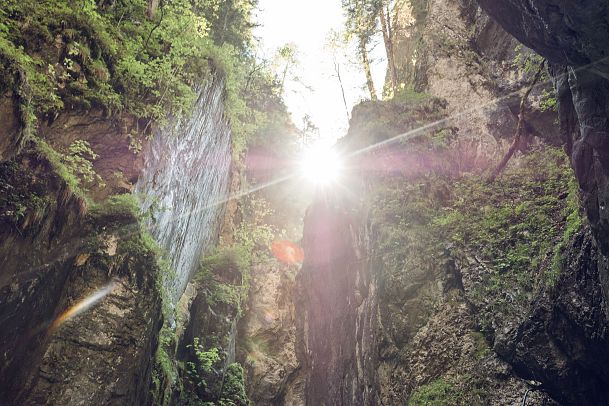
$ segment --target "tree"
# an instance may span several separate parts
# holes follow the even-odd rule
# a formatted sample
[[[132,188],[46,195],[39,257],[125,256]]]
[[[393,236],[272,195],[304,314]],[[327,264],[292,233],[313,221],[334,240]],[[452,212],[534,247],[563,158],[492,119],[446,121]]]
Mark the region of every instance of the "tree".
[[[157,9],[159,5],[159,0],[148,0],[146,14],[149,19],[153,19]]]
[[[288,74],[298,63],[297,56],[297,48],[295,44],[291,43],[288,43],[278,49],[275,59],[279,65],[283,65],[280,75],[280,88],[283,93],[286,78]]]
[[[211,28],[210,33],[215,43],[219,45],[224,44],[232,44],[238,51],[245,52],[250,45],[248,42],[251,37],[251,32],[254,26],[251,21],[251,15],[252,11],[257,5],[258,0],[191,0],[193,9],[197,14],[205,16]]]
[[[503,170],[517,149],[525,150],[529,144],[528,134],[525,117],[526,105],[528,97],[544,72],[546,62],[544,58],[539,65],[538,69],[531,83],[521,98],[518,118],[517,129],[512,144],[503,158],[494,170],[488,180],[489,182],[493,182]]]
[[[346,23],[346,32],[347,38],[355,38],[357,42],[357,47],[359,56],[366,78],[366,83],[372,100],[378,100],[371,72],[370,61],[368,54],[368,46],[374,36],[376,29],[376,18],[378,14],[378,8],[379,4],[377,0],[342,0],[342,6],[345,12],[347,18]]]
[[[340,33],[332,29],[328,34],[326,41],[326,47],[332,54],[335,73],[339,83],[341,91],[347,117],[347,121],[350,119],[349,108],[346,99],[345,92],[342,80],[341,73],[341,66],[338,60],[337,53],[344,48],[344,41],[341,40],[342,36]]]
[[[302,119],[303,121],[303,127],[301,132],[303,144],[310,144],[315,138],[319,138],[319,129],[314,123],[311,118],[309,114],[305,114]]]
[[[392,19],[392,15],[395,15],[397,11],[397,2],[390,0],[380,0],[380,3],[378,7],[379,11],[379,17],[383,39],[386,51],[389,75],[392,89],[395,95],[398,85],[397,71],[396,69],[394,53],[394,24]]]

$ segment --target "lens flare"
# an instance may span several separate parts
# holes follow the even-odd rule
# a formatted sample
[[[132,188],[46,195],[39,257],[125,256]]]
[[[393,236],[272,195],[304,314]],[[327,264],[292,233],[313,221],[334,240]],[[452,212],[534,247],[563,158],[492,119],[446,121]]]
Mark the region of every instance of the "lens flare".
[[[276,241],[272,243],[271,249],[274,256],[280,261],[285,264],[290,265],[301,264],[304,259],[304,253],[302,249],[296,244],[290,241]]]
[[[305,178],[314,184],[322,186],[327,186],[338,181],[341,175],[342,169],[342,159],[336,151],[330,148],[319,145],[306,149],[301,162],[301,170]]]
[[[97,290],[74,305],[67,310],[54,320],[49,329],[49,333],[56,331],[61,325],[67,321],[88,310],[113,291],[118,284],[114,281],[109,284]]]

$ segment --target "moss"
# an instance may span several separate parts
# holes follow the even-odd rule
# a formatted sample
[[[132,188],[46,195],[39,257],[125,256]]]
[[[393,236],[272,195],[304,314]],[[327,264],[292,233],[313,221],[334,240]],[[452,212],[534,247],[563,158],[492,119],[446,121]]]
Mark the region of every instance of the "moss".
[[[455,400],[456,392],[453,385],[445,380],[441,379],[436,380],[431,382],[418,388],[410,397],[408,403],[409,406],[456,406]]]
[[[250,404],[246,394],[244,378],[244,371],[242,366],[238,363],[232,363],[227,368],[225,374],[224,383],[223,383],[219,405],[226,406],[246,406]]]
[[[566,258],[565,254],[567,246],[571,239],[581,228],[584,222],[584,218],[579,197],[579,187],[575,178],[569,180],[569,188],[562,214],[566,220],[562,236],[560,241],[554,249],[551,266],[544,276],[546,283],[549,287],[553,287],[557,282],[562,271],[566,265]]]
[[[403,86],[399,88],[395,94],[390,98],[398,102],[411,103],[416,103],[424,101],[430,99],[432,96],[429,94],[421,92],[418,92],[410,87],[406,87],[403,83]]]
[[[112,218],[118,218],[137,219],[141,218],[141,212],[138,200],[133,194],[121,194],[119,195],[113,195],[109,197],[104,201],[100,203],[93,204],[91,208],[91,214],[97,217]]]
[[[159,333],[159,342],[154,359],[154,368],[152,374],[152,391],[155,405],[169,405],[171,401],[172,392],[175,387],[181,386],[180,378],[178,370],[179,366],[174,360],[175,356],[175,352],[176,340],[175,332],[164,325]]]
[[[242,310],[241,305],[247,298],[249,287],[249,270],[251,263],[251,252],[243,246],[238,245],[230,247],[224,247],[219,249],[214,253],[202,258],[199,269],[193,279],[208,290],[207,302],[212,308],[220,304],[228,305],[236,309],[239,315]]]
[[[225,80],[225,107],[233,132],[233,150],[236,158],[245,150],[248,139],[264,127],[268,121],[289,117],[280,96],[281,92],[270,69],[261,69],[252,51],[250,15],[255,1],[213,3],[178,0],[160,4],[155,17],[147,17],[147,0],[132,0],[107,4],[89,0],[82,0],[77,7],[69,0],[42,2],[34,0],[6,0],[0,12],[0,66],[7,74],[0,78],[0,90],[12,90],[17,99],[21,115],[22,133],[17,141],[22,145],[35,134],[37,118],[55,116],[65,108],[86,110],[97,107],[108,114],[123,111],[146,122],[140,135],[150,136],[151,122],[162,127],[171,117],[179,117],[190,112],[196,97],[195,87],[210,79],[214,71]]]
[[[486,398],[489,392],[484,388],[484,384],[479,378],[469,375],[465,375],[449,378],[440,378],[419,387],[412,393],[408,401],[408,406],[461,406],[482,405],[486,404]]]
[[[477,359],[481,359],[485,357],[491,353],[491,349],[484,335],[480,332],[471,332],[469,334],[473,341],[474,345],[475,355]]]
[[[471,175],[456,179],[435,175],[427,175],[409,183],[399,179],[386,179],[378,183],[372,214],[377,236],[378,251],[383,263],[385,288],[388,299],[400,297],[400,291],[409,284],[408,275],[410,270],[423,269],[432,272],[441,265],[441,260],[429,262],[429,258],[444,258],[446,248],[466,266],[473,260],[479,263],[468,295],[479,307],[480,321],[486,330],[491,330],[495,319],[519,315],[536,290],[556,279],[559,272],[562,248],[582,223],[574,177],[566,155],[560,149],[545,147],[522,158],[519,166],[511,166],[493,184],[488,184],[483,175]]]
[[[61,178],[68,188],[71,193],[90,204],[90,200],[85,192],[80,185],[80,181],[76,175],[64,164],[62,154],[58,152],[43,140],[37,137],[33,137],[36,149],[40,155],[44,157],[51,165],[55,173]]]

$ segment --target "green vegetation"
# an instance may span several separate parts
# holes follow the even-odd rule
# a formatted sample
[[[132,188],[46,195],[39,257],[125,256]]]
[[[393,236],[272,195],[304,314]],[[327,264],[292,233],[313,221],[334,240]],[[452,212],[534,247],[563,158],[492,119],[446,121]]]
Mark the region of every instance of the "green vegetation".
[[[238,363],[233,363],[229,365],[223,370],[224,357],[219,353],[219,349],[216,346],[206,350],[199,338],[195,337],[192,344],[187,346],[194,351],[195,358],[194,362],[186,362],[186,376],[188,380],[197,390],[197,395],[205,394],[204,398],[213,398],[216,402],[211,404],[230,406],[247,406],[249,403],[245,390],[244,373],[242,366]],[[188,395],[190,403],[199,404],[207,404],[206,402],[202,402],[194,393]]]
[[[514,49],[515,55],[512,62],[517,71],[529,77],[533,77],[544,60],[544,58],[533,51],[520,44]],[[555,91],[552,89],[544,89],[542,92],[540,102],[540,106],[541,111],[549,111],[547,110],[557,111],[557,101]],[[551,83],[550,75],[546,66],[543,71],[539,81],[542,84],[547,84]]]
[[[518,315],[536,290],[555,282],[561,272],[563,249],[571,237],[580,227],[583,220],[578,201],[578,190],[567,158],[561,150],[547,146],[521,158],[519,166],[510,166],[494,183],[488,184],[483,176],[471,175],[457,180],[435,175],[428,175],[411,182],[388,179],[378,185],[378,197],[373,207],[373,216],[378,235],[378,252],[383,262],[388,297],[400,297],[400,292],[409,282],[409,270],[422,269],[432,273],[439,265],[428,258],[441,258],[447,250],[460,261],[464,272],[475,273],[468,276],[474,283],[468,295],[480,308],[481,323],[486,331],[492,330],[495,319]]]
[[[242,303],[246,300],[249,287],[249,270],[251,263],[251,252],[244,247],[239,245],[229,247],[224,247],[220,248],[214,253],[205,257],[201,261],[200,267],[194,279],[202,286],[209,290],[206,296],[207,304],[213,308],[219,304],[228,305],[235,309],[237,314],[240,315],[242,310]]]
[[[52,199],[46,194],[46,181],[48,180],[43,177],[36,177],[22,170],[17,162],[13,161],[0,163],[0,224],[10,225],[18,229],[23,229],[32,224],[35,224],[42,220],[47,209],[52,203]]]
[[[69,147],[67,152],[62,158],[63,163],[72,174],[78,178],[80,186],[84,187],[93,185],[104,186],[103,180],[101,178],[95,171],[92,163],[98,156],[91,148],[89,142],[82,140],[75,140]]]
[[[238,363],[233,363],[228,366],[226,371],[219,404],[221,406],[245,406],[250,404],[246,394],[244,380],[244,371],[242,366]]]
[[[399,102],[418,102],[423,101],[431,97],[429,94],[418,92],[411,87],[401,83],[396,89],[395,91],[390,90],[387,95],[387,99],[391,99],[395,100]]]
[[[85,191],[81,186],[81,182],[77,175],[73,172],[72,168],[68,167],[65,163],[65,156],[58,152],[43,140],[35,136],[33,139],[36,146],[36,149],[40,155],[44,157],[50,164],[55,173],[64,181],[70,193],[73,194],[84,201],[89,202],[89,200]]]
[[[408,406],[462,406],[485,405],[486,392],[482,387],[481,382],[473,376],[466,375],[466,376],[447,378],[440,378],[421,386],[413,392],[408,401]]]
[[[525,300],[538,285],[543,282],[540,271],[547,268],[546,258],[551,255],[566,233],[570,236],[575,228],[581,224],[577,190],[568,159],[561,150],[549,147],[525,156],[521,165],[504,173],[498,184],[484,185],[477,179],[468,179],[456,185],[453,207],[443,209],[443,214],[434,221],[451,231],[453,240],[461,249],[476,253],[477,257],[491,268],[492,272],[486,276],[477,293],[482,297],[503,297],[507,302],[495,311],[501,312],[509,310],[508,299],[518,302]]]
[[[129,217],[137,219],[141,216],[141,212],[137,198],[131,194],[121,194],[108,197],[104,202],[92,205],[91,210],[91,214],[98,217]]]
[[[462,394],[456,390],[452,384],[445,380],[441,379],[438,379],[420,387],[411,395],[408,404],[410,406],[455,406],[459,404],[458,401]]]
[[[157,11],[152,7],[155,2],[145,0],[97,1],[50,0],[42,4],[34,0],[7,0],[0,11],[0,65],[6,74],[0,80],[0,91],[13,90],[19,100],[23,129],[22,140],[31,138],[35,133],[36,117],[53,117],[65,108],[101,108],[107,113],[123,111],[141,119],[145,124],[138,131],[149,134],[151,123],[162,126],[171,116],[179,116],[190,111],[196,95],[194,89],[214,71],[224,78],[226,91],[226,108],[233,130],[235,148],[237,155],[245,148],[246,138],[255,136],[276,114],[285,115],[278,83],[268,70],[260,68],[252,54],[250,14],[255,2],[251,0],[238,0],[223,2],[216,0],[167,0],[159,2]]]
[[[566,220],[562,237],[554,250],[554,254],[552,260],[552,266],[546,271],[545,280],[549,286],[554,286],[558,280],[561,271],[566,265],[565,251],[569,242],[576,232],[580,230],[584,220],[580,201],[579,200],[579,186],[573,176],[569,182],[569,190],[565,205],[562,211],[562,214]]]
[[[475,352],[476,358],[481,359],[485,357],[492,352],[490,347],[484,335],[480,332],[472,332],[468,335],[473,339],[475,348]]]
[[[187,348],[191,348],[195,354],[196,360],[195,362],[186,362],[186,372],[190,381],[194,383],[195,386],[206,389],[208,385],[206,381],[206,377],[212,374],[214,368],[219,363],[221,359],[218,348],[212,348],[206,351],[204,347],[200,342],[200,338],[195,337],[193,343],[188,345]]]

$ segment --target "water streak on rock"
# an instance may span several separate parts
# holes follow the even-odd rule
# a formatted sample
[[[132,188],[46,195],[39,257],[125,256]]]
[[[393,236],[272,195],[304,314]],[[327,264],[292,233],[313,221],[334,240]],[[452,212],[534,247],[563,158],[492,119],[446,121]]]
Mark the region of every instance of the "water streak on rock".
[[[136,191],[142,198],[142,211],[151,211],[152,215],[148,221],[149,228],[156,241],[165,251],[175,274],[170,287],[174,304],[179,299],[196,267],[200,254],[215,243],[224,208],[223,204],[213,204],[223,201],[227,194],[231,159],[231,135],[229,125],[224,114],[222,81],[217,79],[205,85],[200,92],[192,114],[188,119],[177,120],[173,125],[157,133],[145,153],[145,168],[136,186]]]

